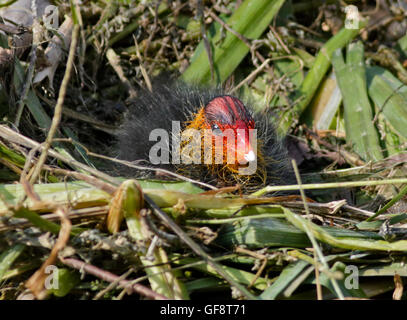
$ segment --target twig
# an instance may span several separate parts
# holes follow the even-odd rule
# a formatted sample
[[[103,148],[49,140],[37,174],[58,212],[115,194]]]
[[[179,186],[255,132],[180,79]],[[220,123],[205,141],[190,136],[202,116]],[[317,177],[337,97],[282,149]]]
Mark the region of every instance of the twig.
[[[147,87],[150,92],[152,91],[152,85],[149,77],[145,68],[143,64],[143,61],[140,52],[137,40],[135,36],[133,36],[134,42],[135,42],[136,54],[139,61],[139,66],[143,77],[145,81]],[[135,96],[136,95],[132,96],[135,97]]]
[[[106,56],[110,64],[118,76],[123,85],[125,86],[129,93],[130,98],[132,98],[136,97],[137,93],[135,89],[133,87],[130,82],[125,75],[123,70],[121,66],[120,65],[120,59],[113,49],[109,48],[106,53]],[[141,60],[140,63],[141,65]]]
[[[92,207],[73,210],[67,213],[67,217],[71,220],[80,219],[80,220],[87,219],[98,219],[100,220],[105,218],[108,212],[108,206],[102,206],[98,207]],[[0,232],[11,230],[22,229],[27,228],[33,225],[33,224],[25,219],[20,222],[21,219],[16,220],[18,221],[7,220],[4,222],[0,222]],[[42,214],[40,218],[50,221],[59,221],[59,216],[53,212],[49,214]]]
[[[65,163],[70,166],[83,170],[110,183],[115,186],[119,186],[121,182],[117,179],[84,164],[71,158],[66,157],[52,149],[49,149],[48,153],[53,157]],[[37,142],[20,134],[5,126],[0,125],[0,136],[9,141],[23,146],[28,148],[32,148],[36,147],[40,145],[40,149],[44,150],[44,146],[42,146]]]
[[[274,27],[273,26],[269,26],[270,29],[273,34],[277,39],[281,46],[286,52],[286,53],[290,55],[292,54],[288,47],[286,46],[279,35],[276,31]]]
[[[20,175],[20,183],[22,183],[22,181],[25,181],[28,173],[30,169],[33,162],[34,154],[40,149],[42,145],[40,143],[38,146],[31,149],[28,154],[25,162],[24,167]]]
[[[320,144],[325,147],[332,151],[336,152],[348,162],[356,166],[361,166],[365,164],[358,156],[352,153],[345,150],[339,146],[332,145],[332,144],[322,139],[321,138],[318,134],[307,128],[305,128],[305,131]]]
[[[200,185],[213,190],[217,190],[219,189],[211,185],[189,178],[173,172],[171,171],[160,168],[155,168],[138,165],[137,165],[132,162],[124,160],[121,160],[91,152],[86,147],[81,144],[77,142],[73,142],[79,145],[84,149],[87,154],[87,155],[103,159],[115,162],[129,167],[141,170],[148,170],[153,171],[175,177],[176,178],[199,185]],[[1,125],[0,128],[1,130]]]
[[[70,221],[67,217],[66,210],[62,208],[55,209],[55,214],[58,214],[61,220],[61,226],[57,240],[53,247],[49,256],[45,262],[41,266],[29,279],[25,284],[27,288],[31,290],[38,299],[44,299],[48,294],[48,290],[46,290],[44,286],[47,275],[46,270],[47,267],[54,264],[57,258],[58,253],[64,248],[69,239],[72,226]]]
[[[209,16],[213,18],[216,21],[223,27],[234,35],[240,40],[247,45],[249,49],[251,46],[251,44],[248,39],[233,29],[226,23],[221,19],[214,13],[211,10],[209,13]]]
[[[265,255],[250,251],[250,250],[244,248],[238,247],[234,250],[238,253],[242,253],[261,260],[262,262],[262,264],[256,273],[255,276],[250,283],[248,287],[249,288],[250,288],[255,284],[257,280],[261,275],[267,265],[268,260],[266,255],[265,257]]]
[[[62,175],[74,177],[75,179],[82,180],[110,194],[112,194],[116,191],[116,187],[101,180],[83,173],[79,173],[79,172],[56,168],[49,168],[48,171],[53,172],[51,173]]]
[[[105,294],[116,287],[120,284],[120,281],[124,280],[134,271],[131,267],[129,270],[119,277],[114,281],[109,284],[106,288],[97,293],[93,299],[94,300],[98,300]],[[126,290],[125,290],[126,292],[128,291]]]
[[[372,217],[375,213],[347,205],[345,200],[344,200],[327,203],[309,203],[308,201],[308,206],[314,214],[331,217],[335,215],[335,216],[346,217],[355,219],[355,218],[363,220]],[[282,203],[283,206],[292,209],[303,209],[304,207],[302,202],[296,201],[298,202],[286,202]]]
[[[80,271],[84,271],[101,279],[108,282],[112,283],[116,281],[120,278],[111,272],[104,270],[92,265],[76,259],[72,258],[60,258],[60,261],[64,264]],[[119,283],[120,286],[130,290],[139,294],[151,299],[160,300],[168,300],[168,298],[140,284],[131,284],[131,281],[127,280],[120,280]]]
[[[10,162],[5,159],[0,157],[0,163],[7,167],[11,170],[18,175],[21,175],[22,171],[19,167],[11,162]]]
[[[211,185],[186,177],[168,170],[167,170],[160,168],[155,168],[137,165],[133,164],[133,163],[128,161],[111,158],[106,156],[100,155],[95,154],[91,152],[90,151],[88,155],[102,158],[122,164],[136,169],[143,170],[155,171],[156,172],[161,173],[189,182],[209,188],[213,190],[219,189]]]
[[[237,90],[241,87],[246,83],[250,81],[261,71],[267,66],[271,60],[272,59],[266,59],[261,65],[252,72],[243,80],[235,87],[231,90],[231,93],[235,92]]]

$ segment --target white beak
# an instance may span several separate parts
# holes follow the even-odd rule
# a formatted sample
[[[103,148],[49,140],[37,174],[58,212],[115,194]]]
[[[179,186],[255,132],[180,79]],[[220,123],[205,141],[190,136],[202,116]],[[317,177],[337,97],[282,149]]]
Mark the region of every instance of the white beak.
[[[245,160],[249,162],[251,162],[255,160],[256,158],[256,157],[253,151],[251,149],[251,151],[244,155]]]

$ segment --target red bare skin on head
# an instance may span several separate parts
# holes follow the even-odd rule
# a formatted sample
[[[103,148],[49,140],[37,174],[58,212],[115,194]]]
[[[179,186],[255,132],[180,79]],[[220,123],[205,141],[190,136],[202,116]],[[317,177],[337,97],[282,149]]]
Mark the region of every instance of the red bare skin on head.
[[[228,152],[233,152],[235,158],[241,165],[255,160],[254,148],[250,143],[250,129],[255,129],[255,123],[253,119],[242,102],[237,98],[230,96],[220,96],[211,100],[204,109],[206,129],[211,129],[214,136],[221,136],[228,129],[233,130],[234,136],[234,143],[227,143]]]

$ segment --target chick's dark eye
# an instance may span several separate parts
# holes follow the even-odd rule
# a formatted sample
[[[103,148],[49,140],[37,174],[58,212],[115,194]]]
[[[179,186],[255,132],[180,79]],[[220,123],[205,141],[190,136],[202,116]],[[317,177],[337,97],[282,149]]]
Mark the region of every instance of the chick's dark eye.
[[[212,129],[212,133],[217,136],[223,135],[222,134],[223,132],[222,131],[216,123],[214,124],[212,124],[211,129]]]

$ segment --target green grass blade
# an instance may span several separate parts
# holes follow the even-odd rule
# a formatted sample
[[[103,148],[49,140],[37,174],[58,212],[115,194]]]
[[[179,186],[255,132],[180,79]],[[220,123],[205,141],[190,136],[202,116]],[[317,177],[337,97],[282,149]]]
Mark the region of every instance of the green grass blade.
[[[306,234],[288,223],[281,219],[268,218],[266,219],[248,219],[225,226],[215,242],[222,246],[230,247],[244,244],[249,248],[259,248],[271,246],[276,246],[297,247],[302,248],[312,246]]]
[[[0,279],[2,279],[4,275],[8,270],[13,263],[20,255],[23,251],[25,247],[25,246],[21,244],[17,244],[1,254],[0,257]]]
[[[277,280],[260,295],[261,299],[272,300],[274,299],[303,271],[305,267],[309,265],[307,261],[299,260],[298,261],[291,263],[287,266],[283,270]]]
[[[277,246],[305,248],[311,246],[311,244],[306,233],[282,219],[274,218],[266,218],[254,219],[254,217],[248,217],[241,221],[237,221],[224,227],[216,240],[218,244],[228,247],[240,245],[245,245],[249,248],[257,248]],[[324,232],[333,237],[343,239],[349,238],[354,239],[363,239],[382,240],[381,236],[373,232],[361,232],[339,228],[329,227],[320,227]]]
[[[245,0],[234,13],[226,22],[231,28],[243,36],[249,39],[257,39],[264,31],[270,23],[284,2],[284,0]],[[219,29],[211,42],[213,57],[213,63],[215,71],[215,81],[220,84],[227,79],[240,63],[249,51],[249,47],[233,34],[228,31],[223,41],[221,41],[222,37],[221,31]],[[202,50],[198,56],[196,56],[191,64],[182,75],[182,79],[187,82],[192,82],[206,84],[211,82],[211,76],[210,65],[206,51]]]
[[[405,138],[407,138],[407,86],[405,85],[395,77],[388,71],[379,67],[371,67],[366,70],[369,95],[371,97],[378,109],[378,112],[382,112],[385,118],[396,131]]]
[[[294,100],[301,98],[302,99],[293,109],[286,112],[281,118],[279,128],[283,134],[286,134],[292,123],[295,119],[299,119],[302,113],[310,103],[313,97],[330,66],[332,54],[338,49],[342,48],[348,44],[352,39],[358,35],[360,29],[347,29],[343,28],[323,46],[318,54],[312,67],[305,78],[300,88],[294,97]],[[364,27],[365,22],[361,21],[359,25],[360,28]]]
[[[254,279],[256,279],[252,286],[259,290],[265,290],[268,285],[268,280],[262,277],[258,277],[254,274],[240,269],[222,265],[221,266],[224,272],[234,281],[242,284],[247,286],[251,284]],[[197,270],[213,275],[217,277],[221,277],[214,268],[209,265],[205,263],[198,263],[200,264],[195,264],[191,267]],[[195,258],[182,258],[173,262],[176,264],[183,265],[188,264],[192,264],[200,261]]]
[[[320,241],[328,244],[334,247],[353,250],[364,250],[393,251],[401,251],[399,252],[407,251],[407,240],[402,240],[391,242],[380,240],[358,238],[341,238],[330,235],[327,231],[302,217],[296,214],[285,208],[282,208],[286,214],[287,220],[297,227],[305,232],[307,226],[311,228],[311,231],[315,238]]]

